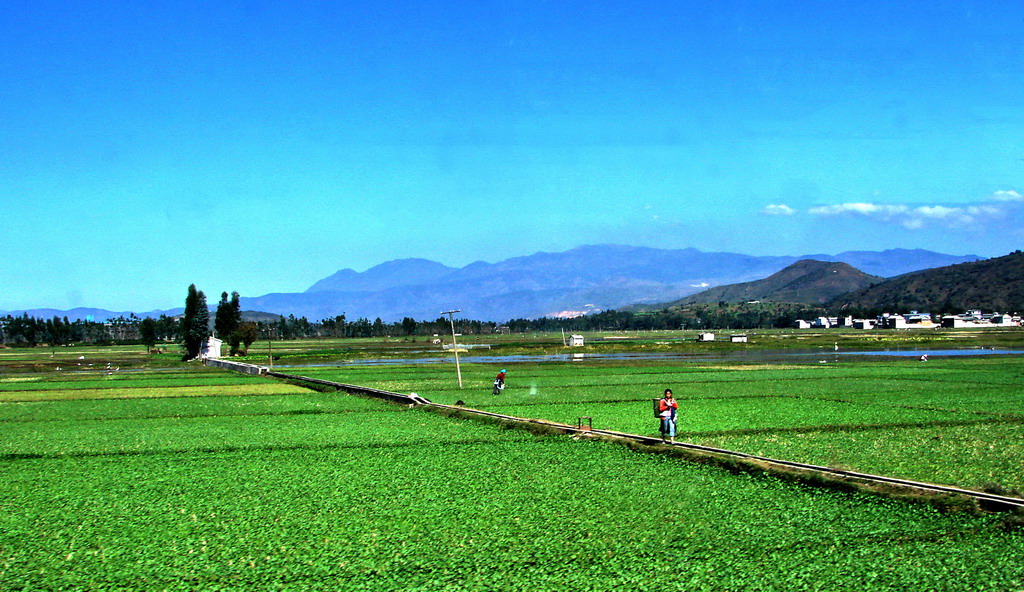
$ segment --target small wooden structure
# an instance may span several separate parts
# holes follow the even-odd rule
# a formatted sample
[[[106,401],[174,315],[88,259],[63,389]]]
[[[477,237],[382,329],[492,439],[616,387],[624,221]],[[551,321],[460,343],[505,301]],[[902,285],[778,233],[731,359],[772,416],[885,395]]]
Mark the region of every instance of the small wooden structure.
[[[748,343],[748,336],[745,334],[734,334],[730,336],[730,343]]]
[[[697,338],[697,342],[708,342],[715,341],[715,334],[710,332],[701,332],[703,333],[698,333]]]
[[[580,347],[584,346],[584,336],[579,334],[571,334],[571,340],[570,345],[574,347]]]

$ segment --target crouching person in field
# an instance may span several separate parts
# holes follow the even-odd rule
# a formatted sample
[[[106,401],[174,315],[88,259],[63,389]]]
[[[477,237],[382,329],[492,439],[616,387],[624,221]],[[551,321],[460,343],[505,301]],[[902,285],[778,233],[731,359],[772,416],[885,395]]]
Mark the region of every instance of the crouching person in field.
[[[671,389],[665,389],[663,398],[659,402],[660,422],[660,430],[662,441],[666,441],[673,442],[676,434],[676,419],[678,404],[674,398]]]

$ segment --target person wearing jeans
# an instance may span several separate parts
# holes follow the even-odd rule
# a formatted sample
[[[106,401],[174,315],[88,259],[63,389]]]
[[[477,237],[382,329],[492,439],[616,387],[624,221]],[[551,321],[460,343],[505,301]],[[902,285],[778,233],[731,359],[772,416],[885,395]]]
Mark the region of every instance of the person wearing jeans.
[[[659,409],[661,421],[660,431],[663,442],[667,440],[674,443],[674,438],[676,434],[676,416],[678,407],[678,403],[674,398],[671,389],[665,389],[663,398],[659,402]]]

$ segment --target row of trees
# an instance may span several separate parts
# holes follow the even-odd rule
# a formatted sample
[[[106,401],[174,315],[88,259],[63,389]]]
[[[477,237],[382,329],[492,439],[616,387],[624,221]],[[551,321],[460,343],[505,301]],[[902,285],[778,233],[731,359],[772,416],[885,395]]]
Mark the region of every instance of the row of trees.
[[[185,360],[199,356],[203,343],[212,332],[230,345],[230,353],[244,353],[258,339],[402,337],[444,335],[451,331],[447,317],[421,321],[406,316],[400,321],[387,323],[378,318],[349,320],[344,314],[314,322],[294,315],[261,322],[243,321],[239,294],[222,292],[212,324],[205,294],[193,285],[189,285],[184,314],[179,318],[165,317],[139,319],[133,315],[102,323],[86,321],[70,321],[66,318],[37,319],[26,316],[0,318],[0,342],[10,345],[33,346],[40,344],[63,345],[76,342],[93,343],[125,342],[142,343],[150,347],[161,342],[175,341],[183,344]],[[722,303],[700,304],[651,312],[610,311],[569,319],[556,318],[514,319],[503,325],[493,322],[455,318],[456,332],[469,335],[504,332],[555,331],[616,331],[686,329],[750,329],[791,326],[797,318],[812,318],[825,315],[825,309],[808,305],[781,303]]]
[[[42,344],[54,346],[62,346],[74,343],[105,344],[114,343],[141,343],[152,346],[161,341],[175,341],[179,334],[179,324],[176,319],[162,315],[156,319],[149,318],[140,319],[134,315],[127,317],[120,317],[104,322],[81,320],[70,321],[68,317],[36,318],[24,314],[20,316],[8,316],[0,318],[0,343],[10,346],[23,346],[32,347]]]
[[[751,329],[781,327],[791,327],[796,319],[817,317],[825,314],[824,308],[808,305],[784,303],[746,303],[730,304],[701,304],[652,312],[609,311],[568,319],[558,318],[514,319],[505,324],[465,319],[454,319],[456,331],[468,335],[504,332],[519,333],[534,331],[615,331],[689,329]],[[304,317],[290,316],[270,322],[259,322],[259,337],[284,339],[330,337],[340,338],[421,336],[442,335],[450,332],[449,320],[445,317],[420,322],[407,316],[398,322],[387,323],[378,318],[371,322],[364,317],[350,322],[344,314],[313,323]]]
[[[366,318],[359,318],[353,321],[347,320],[347,315],[343,314],[316,322],[311,322],[304,317],[297,318],[291,315],[272,322],[260,323],[260,338],[279,337],[283,339],[327,337],[334,338],[347,338],[421,336],[449,333],[451,329],[448,318],[443,317],[430,321],[418,321],[410,317],[405,317],[400,321],[388,323],[378,317],[372,321]],[[499,324],[492,322],[461,319],[455,319],[456,329],[459,333],[470,334],[496,333],[499,329]]]
[[[216,309],[213,324],[214,334],[229,344],[229,353],[233,355],[240,352],[247,353],[249,347],[259,337],[259,327],[255,322],[243,321],[239,293],[236,291],[231,294],[230,301],[227,292],[222,292],[220,301]],[[205,293],[197,289],[193,283],[188,289],[181,324],[185,351],[183,359],[194,359],[200,355],[203,344],[210,335],[210,320]]]
[[[538,319],[515,319],[508,322],[508,329],[512,332],[541,331],[602,331],[734,329],[742,330],[791,327],[796,319],[803,318],[813,318],[824,315],[825,311],[822,307],[792,303],[729,303],[721,302],[717,304],[696,304],[662,310],[639,312],[613,310],[571,319],[542,318]]]

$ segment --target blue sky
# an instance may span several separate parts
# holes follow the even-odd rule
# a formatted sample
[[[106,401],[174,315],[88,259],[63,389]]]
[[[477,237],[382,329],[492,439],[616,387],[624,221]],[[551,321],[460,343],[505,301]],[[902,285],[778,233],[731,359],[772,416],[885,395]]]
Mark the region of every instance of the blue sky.
[[[343,267],[361,271],[392,258],[421,257],[456,266],[602,242],[782,256],[907,247],[996,257],[1021,247],[1024,236],[1024,43],[1024,6],[998,2],[810,3],[782,2],[250,2],[4,2],[0,25],[0,309],[88,306],[137,311],[182,306],[188,284],[195,283],[213,301],[224,290],[244,295],[299,291]]]

